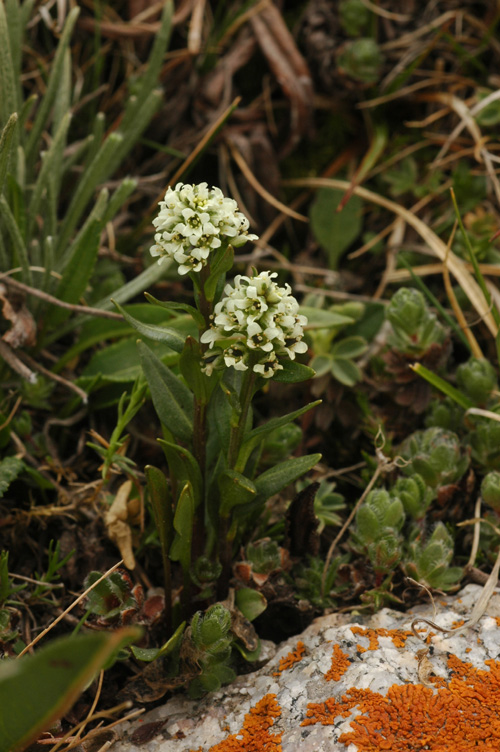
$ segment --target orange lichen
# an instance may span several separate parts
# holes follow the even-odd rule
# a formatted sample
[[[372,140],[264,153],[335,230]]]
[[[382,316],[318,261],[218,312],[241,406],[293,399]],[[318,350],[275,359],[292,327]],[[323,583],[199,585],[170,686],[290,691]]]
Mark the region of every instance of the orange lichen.
[[[333,726],[336,718],[349,716],[353,708],[357,707],[361,714],[350,722],[352,731],[341,735],[339,741],[345,745],[354,744],[359,752],[419,752],[424,749],[430,752],[497,752],[500,748],[500,662],[489,660],[485,662],[489,670],[477,669],[451,655],[448,664],[452,675],[447,687],[439,681],[434,689],[420,684],[393,685],[384,696],[367,689],[349,690],[338,702],[332,698],[323,703],[308,705],[307,716],[302,725],[320,724]]]
[[[209,752],[282,752],[281,734],[271,734],[269,730],[273,724],[275,719],[281,715],[281,708],[277,702],[275,694],[267,694],[246,714],[242,728],[237,734],[230,735],[224,740],[210,748]]]
[[[395,647],[401,648],[405,646],[406,639],[414,634],[409,630],[377,628],[365,628],[356,626],[352,626],[351,631],[354,635],[358,634],[367,637],[369,641],[369,646],[365,647],[357,645],[358,652],[361,653],[378,649],[379,645],[379,637],[390,637],[392,640]]]
[[[328,681],[339,681],[342,676],[348,668],[351,662],[349,656],[343,652],[338,644],[335,644],[333,650],[331,663],[331,667],[325,675],[325,679]]]
[[[278,676],[285,670],[290,668],[302,660],[303,656],[305,652],[305,646],[302,641],[298,641],[295,650],[290,652],[279,661],[278,671],[273,673],[274,676]]]

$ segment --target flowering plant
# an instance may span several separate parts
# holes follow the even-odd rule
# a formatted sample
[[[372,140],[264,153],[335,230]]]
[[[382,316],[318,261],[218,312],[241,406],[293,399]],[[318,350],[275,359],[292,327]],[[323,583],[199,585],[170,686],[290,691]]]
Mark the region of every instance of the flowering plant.
[[[291,383],[310,378],[315,373],[295,358],[308,350],[303,338],[307,319],[300,311],[289,285],[279,286],[276,273],[265,271],[247,276],[237,275],[232,283],[226,283],[226,275],[234,263],[234,248],[258,237],[248,232],[249,222],[232,199],[226,198],[218,188],[180,183],[168,189],[155,222],[156,233],[151,252],[161,262],[176,263],[178,274],[188,276],[193,284],[195,305],[159,301],[148,295],[148,300],[176,315],[179,311],[189,314],[193,333],[184,338],[175,328],[141,323],[119,307],[126,319],[146,338],[166,343],[178,356],[175,366],[168,368],[145,342],[138,341],[141,363],[163,431],[162,444],[168,471],[150,465],[145,468],[149,496],[162,549],[167,608],[170,604],[171,562],[179,562],[183,575],[181,603],[184,618],[190,615],[196,596],[204,599],[227,597],[233,554],[239,548],[250,524],[254,523],[269,498],[310,470],[321,459],[318,454],[286,459],[262,471],[259,460],[264,442],[272,432],[287,425],[318,403],[313,403],[253,428],[252,400],[256,392],[272,380]],[[175,627],[172,613],[168,618],[171,628]],[[247,594],[239,603],[249,603]]]

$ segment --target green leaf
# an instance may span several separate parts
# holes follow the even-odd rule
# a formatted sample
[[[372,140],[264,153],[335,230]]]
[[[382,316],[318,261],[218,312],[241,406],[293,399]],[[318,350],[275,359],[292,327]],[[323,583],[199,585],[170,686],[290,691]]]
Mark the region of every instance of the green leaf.
[[[351,317],[336,312],[310,306],[300,306],[299,313],[306,316],[308,320],[308,322],[305,328],[308,330],[312,329],[338,327],[349,325],[355,323],[355,319]]]
[[[164,302],[157,299],[146,291],[145,295],[146,299],[152,304],[173,312],[180,310],[190,314],[199,329],[205,329],[205,321],[202,314],[194,307],[188,304],[180,303],[169,301]]]
[[[142,372],[141,364],[137,357],[137,341],[135,337],[119,341],[109,345],[101,350],[96,350],[82,373],[82,379],[86,380],[90,377],[101,375],[105,381],[115,383],[124,383],[135,381]],[[176,365],[179,356],[162,343],[156,343],[156,347],[152,348],[166,366]]]
[[[168,555],[174,535],[172,502],[170,496],[166,477],[161,470],[151,465],[145,466],[145,475],[156,528],[164,555]]]
[[[195,504],[191,485],[188,481],[185,485],[180,495],[176,508],[174,518],[174,526],[176,534],[170,549],[170,558],[175,561],[179,561],[184,571],[188,571],[191,563],[191,549],[193,529]]]
[[[70,204],[65,214],[61,227],[57,243],[57,256],[64,264],[68,243],[77,224],[98,185],[105,179],[110,170],[110,163],[123,139],[119,132],[113,132],[106,139],[92,162],[84,172],[72,196]]]
[[[173,653],[179,646],[187,623],[184,620],[179,626],[171,637],[159,648],[143,648],[133,645],[131,647],[131,651],[136,658],[144,662],[150,662],[158,658],[162,658]]]
[[[360,198],[354,195],[350,197],[347,203],[340,212],[336,211],[344,195],[343,191],[324,188],[317,191],[315,202],[311,205],[310,215],[311,227],[315,237],[320,244],[328,252],[330,268],[336,270],[341,256],[359,235],[362,229],[362,202]]]
[[[321,454],[313,454],[287,460],[271,468],[260,475],[254,482],[257,491],[261,500],[266,500],[280,491],[289,484],[293,482],[313,468],[321,460]]]
[[[314,377],[315,373],[313,369],[298,362],[287,359],[284,359],[279,362],[283,366],[282,370],[278,370],[272,378],[274,381],[282,383],[297,383],[308,380]]]
[[[205,295],[208,301],[213,301],[219,279],[227,271],[232,268],[234,261],[234,249],[230,245],[220,252],[216,253],[215,258],[210,267],[210,274],[204,285],[204,289]]]
[[[140,637],[141,630],[134,628],[124,628],[111,633],[105,632],[59,638],[38,651],[33,656],[29,655],[20,659],[5,659],[0,662],[0,748],[12,752],[23,749],[69,710],[81,693],[96,674],[119,649]]]
[[[331,366],[333,359],[331,355],[319,355],[314,357],[310,362],[310,366],[313,370],[316,377],[320,377],[327,373],[331,372]]]
[[[255,498],[257,490],[252,481],[244,476],[240,473],[233,470],[227,470],[219,475],[218,480],[220,495],[219,512],[222,517],[227,518],[235,506],[249,503]]]
[[[186,382],[199,402],[206,405],[212,392],[219,380],[220,374],[214,373],[209,377],[201,370],[202,360],[202,352],[199,342],[192,337],[188,336],[182,353],[179,362],[179,366],[182,374]]]
[[[235,604],[244,617],[250,621],[252,621],[260,615],[267,607],[267,601],[261,592],[258,591],[251,588],[243,588],[237,590],[235,594]]]
[[[336,359],[332,359],[330,369],[333,376],[341,383],[346,386],[352,387],[361,380],[361,372],[357,365],[350,360],[343,358],[338,358]]]
[[[185,338],[172,328],[143,323],[126,312],[118,302],[112,301],[123,316],[126,321],[134,327],[141,335],[153,340],[164,343],[180,354],[184,348]]]
[[[9,118],[4,128],[0,137],[0,193],[2,193],[7,173],[13,166],[15,157],[13,147],[15,143],[14,137],[17,126],[18,115],[14,112]]]
[[[4,195],[0,194],[0,218],[10,238],[13,253],[12,254],[14,264],[22,267],[23,280],[26,284],[31,282],[32,277],[27,249],[18,224]]]
[[[94,269],[99,249],[102,224],[100,216],[96,216],[84,226],[83,230],[78,236],[69,262],[63,272],[62,278],[57,288],[55,296],[61,301],[69,303],[78,303],[85,291]],[[53,307],[46,318],[46,327],[51,328],[61,323],[71,315],[71,311],[63,308]]]
[[[19,475],[23,470],[25,466],[22,460],[14,456],[6,456],[0,462],[0,498],[2,498],[10,485]]]
[[[334,358],[339,358],[352,359],[360,356],[367,350],[367,343],[362,337],[356,336],[350,336],[352,337],[347,337],[332,346],[332,354]]]
[[[16,97],[16,76],[14,69],[7,20],[6,11],[3,1],[0,5],[0,68],[1,72],[0,83],[0,122],[6,122],[9,117],[17,110]]]
[[[237,460],[236,469],[242,472],[245,467],[250,455],[259,443],[269,434],[273,431],[289,424],[299,417],[320,404],[322,400],[317,400],[297,410],[280,417],[272,419],[252,430],[245,438],[242,444]]]
[[[468,409],[474,406],[474,403],[460,391],[447,382],[436,374],[432,372],[420,363],[416,363],[410,366],[412,370],[422,377],[432,385],[448,396],[465,409]]]
[[[193,455],[186,448],[159,438],[158,440],[164,451],[172,478],[176,480],[179,486],[183,487],[186,482],[190,482],[193,490],[193,494],[196,506],[200,503],[202,490],[202,478],[200,468]]]
[[[63,31],[61,35],[55,56],[51,66],[51,71],[46,89],[40,103],[29,137],[26,148],[26,160],[28,165],[35,165],[37,161],[35,157],[38,149],[38,143],[54,102],[56,94],[60,87],[62,78],[64,74],[64,65],[65,51],[69,45],[72,32],[80,12],[79,8],[76,7],[71,10],[66,19]]]
[[[171,432],[175,437],[187,442],[191,440],[193,432],[193,396],[188,387],[161,362],[148,346],[138,340],[138,346],[141,362],[151,393],[154,406],[160,420]]]

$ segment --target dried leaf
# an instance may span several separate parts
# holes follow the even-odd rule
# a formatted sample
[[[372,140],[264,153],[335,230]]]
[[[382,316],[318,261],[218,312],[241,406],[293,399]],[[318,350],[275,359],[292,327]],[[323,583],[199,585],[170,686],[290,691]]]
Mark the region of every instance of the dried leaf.
[[[109,538],[116,544],[119,549],[125,565],[129,569],[134,569],[136,564],[132,544],[132,531],[129,522],[129,497],[132,487],[132,482],[128,480],[121,485],[111,506],[105,516],[105,522]]]
[[[30,347],[36,344],[36,324],[32,315],[25,305],[23,300],[17,295],[10,293],[4,285],[0,284],[0,302],[2,306],[2,313],[4,318],[11,323],[11,327],[2,335],[2,339],[14,349],[17,349],[24,346]]]

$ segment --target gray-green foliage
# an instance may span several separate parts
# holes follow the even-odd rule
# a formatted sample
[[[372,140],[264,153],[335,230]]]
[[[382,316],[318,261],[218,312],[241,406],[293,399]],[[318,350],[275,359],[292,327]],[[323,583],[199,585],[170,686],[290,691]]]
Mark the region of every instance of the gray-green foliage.
[[[487,359],[471,358],[467,362],[458,366],[456,373],[457,386],[475,403],[479,405],[485,404],[489,398],[493,390],[498,388],[497,375],[494,367]]]
[[[43,95],[25,100],[20,82],[23,68],[22,52],[28,23],[34,3],[10,0],[0,3],[0,220],[0,266],[5,270],[16,270],[14,277],[67,303],[77,303],[92,281],[103,228],[116,214],[135,188],[136,180],[126,177],[113,192],[98,187],[112,176],[148,124],[161,101],[162,93],[156,87],[171,28],[172,4],[169,0],[165,3],[161,25],[144,73],[136,84],[136,93],[128,97],[119,129],[104,137],[104,116],[98,113],[89,133],[79,141],[71,141],[74,122],[72,111],[77,103],[71,79],[71,41],[80,10],[76,7],[69,12],[51,61]],[[69,310],[30,298],[30,310],[45,322],[43,330],[38,332],[39,345],[58,336],[60,327],[70,315]],[[61,216],[61,199],[70,196],[69,204]]]
[[[358,510],[356,516],[353,537],[358,547],[366,553],[373,567],[376,572],[385,572],[394,568],[400,560],[402,553],[402,541],[401,530],[405,521],[405,515],[402,501],[382,488],[370,492],[365,501]]]
[[[423,294],[416,289],[401,287],[394,294],[386,311],[386,316],[392,327],[392,332],[388,339],[390,345],[401,352],[417,355],[424,352],[434,343],[440,344],[444,341],[446,333],[436,316],[428,308]]]
[[[463,575],[463,569],[459,567],[450,567],[454,552],[454,541],[452,536],[448,531],[443,523],[439,522],[428,539],[417,538],[409,543],[404,560],[403,568],[407,575],[430,588],[446,590],[456,585]]]
[[[378,579],[378,590],[372,591],[376,602],[383,603],[384,593],[388,595],[393,577],[398,569],[419,582],[429,587],[447,590],[458,582],[464,573],[460,567],[450,567],[454,552],[454,538],[442,523],[437,524],[431,535],[426,535],[425,514],[435,494],[419,474],[414,474],[408,478],[400,477],[390,490],[378,489],[370,492],[356,514],[355,526],[350,535],[354,548],[367,557],[376,575],[385,580]]]
[[[400,454],[407,462],[403,469],[406,475],[418,473],[422,476],[427,485],[435,489],[450,484],[457,483],[465,473],[469,465],[469,456],[457,435],[450,431],[446,431],[438,427],[432,427],[425,430],[413,432],[402,444]]]
[[[215,691],[223,684],[227,684],[235,678],[236,674],[229,664],[232,650],[233,636],[231,632],[231,612],[220,603],[216,603],[204,612],[199,611],[194,614],[190,626],[185,632],[184,654],[188,656],[190,661],[199,666],[200,674],[189,684],[189,696],[196,697],[207,691]],[[181,657],[184,652],[181,647]]]

